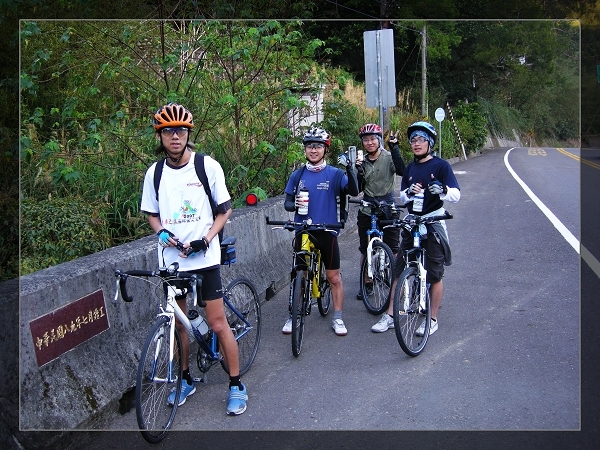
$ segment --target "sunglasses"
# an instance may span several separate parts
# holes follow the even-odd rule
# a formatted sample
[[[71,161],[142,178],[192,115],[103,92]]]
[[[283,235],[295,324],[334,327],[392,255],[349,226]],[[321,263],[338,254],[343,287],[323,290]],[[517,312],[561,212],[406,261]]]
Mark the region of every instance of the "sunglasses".
[[[177,134],[178,136],[182,136],[187,134],[189,130],[188,128],[184,127],[167,127],[160,130],[161,134],[161,135],[171,137]]]
[[[304,145],[305,149],[324,149],[325,147],[325,145],[321,143],[313,143],[311,144],[306,144],[305,147]]]

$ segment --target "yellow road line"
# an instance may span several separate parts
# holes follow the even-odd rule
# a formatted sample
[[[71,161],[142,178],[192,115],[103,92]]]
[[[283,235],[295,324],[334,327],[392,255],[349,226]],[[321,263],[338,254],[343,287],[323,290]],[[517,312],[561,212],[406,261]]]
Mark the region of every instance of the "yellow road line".
[[[577,161],[581,162],[597,169],[600,169],[600,164],[599,164],[595,162],[589,161],[585,159],[581,159],[580,156],[574,154],[567,151],[562,148],[557,148],[558,151],[563,154]]]

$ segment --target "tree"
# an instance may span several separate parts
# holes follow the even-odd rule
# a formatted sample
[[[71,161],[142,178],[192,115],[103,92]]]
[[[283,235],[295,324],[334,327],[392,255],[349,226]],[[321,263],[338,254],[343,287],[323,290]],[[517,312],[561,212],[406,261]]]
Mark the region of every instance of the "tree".
[[[72,208],[82,199],[99,207],[101,218],[109,223],[112,243],[147,234],[147,226],[138,211],[141,182],[148,165],[156,158],[153,154],[156,144],[150,118],[158,106],[170,101],[183,102],[194,114],[195,127],[191,139],[220,161],[226,173],[228,187],[234,200],[250,189],[261,189],[264,195],[275,195],[283,190],[285,180],[297,155],[287,121],[290,110],[303,108],[298,92],[319,90],[324,83],[323,72],[311,59],[322,42],[304,37],[300,22],[263,21],[259,22],[201,21],[51,22],[23,22],[22,33],[22,129],[21,145],[23,162],[22,181],[24,198],[41,201],[50,197],[72,198]],[[63,214],[69,214],[69,204],[62,202]],[[60,214],[57,206],[51,213]],[[24,252],[30,250],[25,241]]]

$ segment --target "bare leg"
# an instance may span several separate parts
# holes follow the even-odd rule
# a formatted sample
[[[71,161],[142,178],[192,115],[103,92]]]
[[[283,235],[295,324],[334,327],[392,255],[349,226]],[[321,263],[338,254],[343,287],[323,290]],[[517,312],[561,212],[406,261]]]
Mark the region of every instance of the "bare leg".
[[[326,270],[326,276],[331,286],[333,303],[334,305],[334,311],[342,311],[343,306],[344,294],[343,286],[342,281],[340,274],[340,269],[334,270]]]
[[[224,303],[222,298],[218,299],[206,301],[205,311],[207,320],[212,330],[218,337],[225,361],[229,370],[230,376],[239,376],[239,364],[238,345],[227,321],[224,310]]]
[[[181,365],[183,372],[189,368],[189,337],[185,328],[183,324],[181,324],[176,318],[176,327],[179,332],[181,338],[182,356],[183,362],[182,360]],[[187,308],[186,299],[177,300],[177,304],[184,313],[187,314]]]
[[[431,306],[431,311],[432,309],[431,315],[432,319],[436,319],[437,315],[437,311],[441,303],[443,292],[443,283],[441,279],[440,281],[435,283],[431,284],[430,288]]]

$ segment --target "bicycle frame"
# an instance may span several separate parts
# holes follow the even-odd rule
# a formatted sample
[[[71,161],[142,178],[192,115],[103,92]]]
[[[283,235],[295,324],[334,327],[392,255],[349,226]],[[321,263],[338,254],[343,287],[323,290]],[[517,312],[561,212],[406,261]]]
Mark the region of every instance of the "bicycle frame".
[[[406,267],[411,266],[415,266],[418,272],[420,281],[420,291],[421,307],[424,308],[423,302],[428,288],[426,280],[427,271],[425,267],[425,254],[426,250],[421,246],[421,236],[419,230],[419,226],[442,220],[453,219],[452,215],[446,211],[443,216],[436,216],[432,217],[408,215],[402,219],[394,222],[394,224],[385,226],[399,227],[409,232],[413,238],[413,246],[404,251],[404,259]],[[412,253],[417,256],[411,259]]]
[[[159,273],[148,272],[144,274],[141,273],[142,276],[158,276],[164,282],[168,284],[165,288],[166,306],[160,305],[156,318],[167,317],[169,326],[169,336],[170,342],[175,342],[175,323],[174,318],[177,318],[184,327],[188,336],[193,337],[198,344],[205,353],[210,361],[218,362],[222,359],[219,348],[217,335],[211,332],[210,339],[206,339],[194,330],[189,319],[177,303],[176,296],[183,295],[185,291],[167,283],[171,280],[160,277]],[[246,329],[240,334],[236,336],[236,342],[254,328],[233,305],[227,297],[227,291],[225,291],[223,298],[224,304],[246,325]],[[175,382],[175,379],[169,367],[169,379],[165,380],[155,379],[152,372],[151,379],[155,381]],[[119,283],[121,279],[117,278],[117,286],[115,300],[116,301],[119,295],[122,295]],[[193,306],[197,306],[198,303],[196,290],[194,286],[193,291]],[[174,356],[174,349],[172,345],[169,351],[169,362],[172,363]]]
[[[377,212],[380,211],[382,206],[387,206],[387,203],[383,202],[379,203],[375,203],[364,200],[350,200],[351,203],[356,203],[366,207],[371,207],[371,226],[366,232],[369,239],[366,251],[367,265],[367,275],[371,278],[373,277],[372,268],[372,248],[375,241],[383,242],[383,236],[384,234],[383,229],[379,230],[377,223],[378,221]],[[394,220],[382,220],[381,222],[382,226],[387,223],[392,224]],[[392,211],[397,211],[395,205],[389,205],[392,209]]]
[[[295,238],[301,237],[301,249],[298,251],[293,253],[293,260],[294,270],[297,270],[305,265],[297,264],[298,257],[305,257],[306,265],[309,275],[308,280],[310,284],[309,289],[313,298],[321,298],[320,285],[320,275],[321,255],[320,250],[316,248],[310,239],[310,234],[306,231],[301,231]]]
[[[425,254],[426,250],[420,246],[420,239],[419,241],[419,246],[408,249],[404,252],[404,258],[406,267],[413,266],[417,268],[417,273],[419,274],[420,288],[420,305],[421,309],[425,309],[425,305],[424,301],[426,293],[427,287],[426,277],[427,275],[427,271],[425,267]],[[415,254],[416,256],[413,260],[409,260],[411,254]],[[407,293],[405,290],[404,294],[406,297]]]
[[[383,231],[380,231],[377,226],[377,217],[373,212],[371,215],[371,228],[365,232],[369,236],[369,240],[366,252],[366,257],[368,262],[367,267],[367,273],[370,278],[374,277],[373,276],[372,265],[372,251],[373,243],[377,241],[383,242]]]

